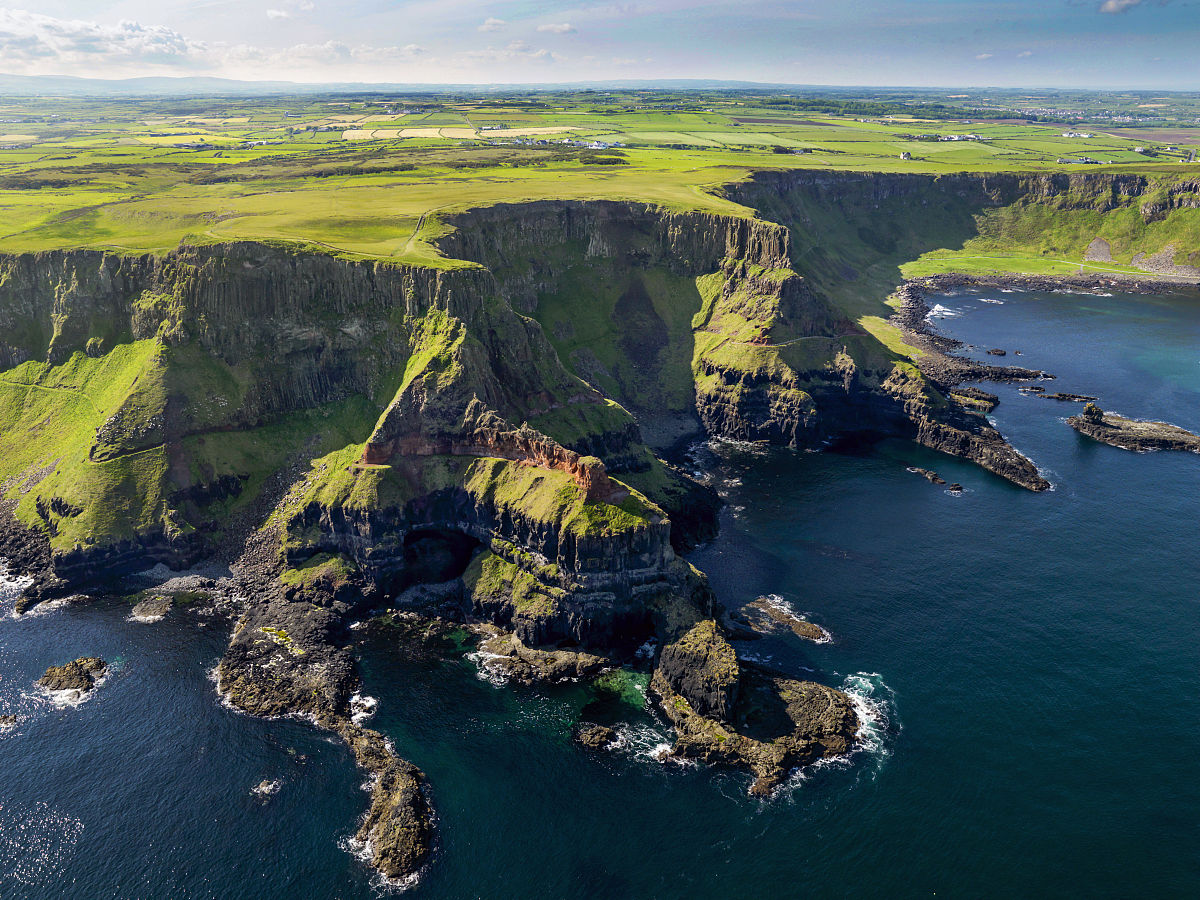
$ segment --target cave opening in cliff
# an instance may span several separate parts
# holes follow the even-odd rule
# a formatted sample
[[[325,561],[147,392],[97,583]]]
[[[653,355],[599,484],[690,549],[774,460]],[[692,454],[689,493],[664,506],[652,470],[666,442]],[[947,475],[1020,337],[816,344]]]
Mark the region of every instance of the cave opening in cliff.
[[[415,530],[404,537],[404,587],[416,584],[437,584],[453,580],[462,576],[480,546],[480,542],[464,532],[450,528],[429,527]]]

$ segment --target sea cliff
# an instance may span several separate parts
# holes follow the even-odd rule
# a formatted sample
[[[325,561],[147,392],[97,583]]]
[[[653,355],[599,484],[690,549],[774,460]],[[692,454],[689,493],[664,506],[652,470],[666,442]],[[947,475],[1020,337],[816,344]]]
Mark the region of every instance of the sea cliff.
[[[214,558],[232,565],[224,593],[234,632],[218,671],[220,690],[236,706],[259,715],[301,714],[342,736],[371,778],[371,809],[358,835],[388,877],[410,877],[427,864],[433,843],[432,795],[422,776],[379,734],[356,723],[350,703],[358,685],[348,624],[383,607],[465,623],[482,631],[506,670],[530,681],[582,677],[620,665],[648,665],[655,702],[678,731],[675,753],[750,769],[756,793],[772,791],[790,768],[849,750],[860,723],[845,694],[813,682],[799,682],[739,660],[724,632],[721,604],[682,553],[715,532],[718,498],[667,460],[680,442],[706,436],[814,449],[845,438],[901,437],[968,459],[1024,488],[1043,491],[1049,484],[984,418],[987,405],[920,359],[922,351],[866,324],[901,278],[895,263],[993,226],[997,210],[1046,210],[1065,217],[1136,213],[1147,229],[1195,207],[1196,185],[1181,183],[1170,190],[1134,178],[1086,179],[998,175],[945,178],[768,172],[726,191],[749,209],[745,216],[669,211],[634,202],[541,201],[447,214],[436,247],[445,265],[410,265],[270,244],[183,245],[161,257],[76,250],[0,256],[0,555],[35,578],[19,606],[92,588],[160,562],[176,569]],[[1186,266],[1196,254],[1180,246],[1168,261],[1157,248],[1157,265]]]

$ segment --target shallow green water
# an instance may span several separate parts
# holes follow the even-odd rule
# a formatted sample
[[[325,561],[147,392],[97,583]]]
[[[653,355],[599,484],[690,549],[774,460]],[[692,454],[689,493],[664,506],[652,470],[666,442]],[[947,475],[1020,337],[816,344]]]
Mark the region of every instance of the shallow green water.
[[[1200,456],[1130,453],[1088,442],[1060,421],[1079,409],[993,386],[1002,399],[993,420],[1056,484],[1048,494],[1027,493],[973,467],[896,440],[856,453],[795,454],[722,446],[696,454],[729,501],[718,540],[693,555],[725,602],[735,605],[772,592],[832,631],[832,645],[804,644],[788,635],[742,645],[743,651],[855,691],[875,718],[864,753],[800,776],[775,800],[751,800],[745,775],[660,765],[649,757],[668,732],[651,714],[615,700],[596,714],[628,718],[624,749],[593,756],[570,744],[569,730],[593,695],[579,687],[537,692],[496,686],[479,678],[470,660],[400,660],[383,632],[367,638],[361,651],[365,690],[381,702],[374,723],[429,775],[439,819],[438,856],[410,897],[831,897],[1192,896],[1200,882],[1200,787],[1192,771],[1200,754],[1200,550],[1195,534],[1200,492]],[[344,845],[367,801],[346,750],[300,723],[259,721],[222,708],[207,677],[225,637],[178,614],[154,626],[125,621],[128,608],[99,605],[0,622],[0,711],[23,716],[16,729],[0,737],[0,897],[368,897],[381,891]],[[1023,351],[1014,361],[1060,375],[1047,389],[1099,395],[1104,408],[1200,429],[1200,299],[990,293],[945,297],[943,328],[977,346]],[[55,710],[28,688],[45,667],[87,653],[122,659],[116,675],[79,708]],[[953,497],[905,468],[932,467],[967,490]],[[265,778],[281,784],[265,802],[250,793]]]

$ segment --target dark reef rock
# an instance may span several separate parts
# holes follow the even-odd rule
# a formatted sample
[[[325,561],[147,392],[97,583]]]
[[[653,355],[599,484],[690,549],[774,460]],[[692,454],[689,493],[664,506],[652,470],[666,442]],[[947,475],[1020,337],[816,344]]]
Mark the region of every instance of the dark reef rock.
[[[1066,392],[1044,393],[1038,393],[1036,395],[1043,399],[1064,402],[1093,402],[1097,400],[1097,397]]]
[[[945,479],[943,478],[935,471],[919,467],[909,467],[908,471],[919,474],[931,483],[937,485],[942,485],[946,483]]]
[[[749,769],[756,776],[752,792],[765,795],[778,786],[790,771],[822,758],[846,753],[852,748],[860,723],[848,694],[813,682],[801,682],[737,659],[721,627],[687,599],[677,597],[663,603],[661,632],[665,642],[651,681],[651,695],[677,730],[671,755]]]
[[[484,637],[479,646],[485,668],[505,679],[528,685],[540,683],[550,684],[593,678],[612,665],[611,659],[578,650],[528,647],[514,634],[504,632],[491,626],[482,626],[480,630]]]
[[[797,615],[785,604],[775,597],[760,597],[742,607],[742,617],[759,633],[768,633],[784,627],[799,637],[816,642],[827,642],[832,638],[825,629]],[[937,473],[928,473],[936,477]]]
[[[662,649],[657,674],[673,693],[683,696],[699,714],[724,722],[730,721],[738,698],[740,669],[736,653],[722,633],[714,620],[704,618]]]
[[[607,726],[588,723],[582,723],[575,729],[574,738],[576,742],[587,749],[595,751],[605,750],[617,741],[617,736],[614,730]]]
[[[744,668],[745,685],[736,723],[731,726],[697,712],[683,696],[673,691],[660,669],[654,675],[650,686],[678,733],[671,754],[712,763],[749,768],[755,777],[750,793],[765,796],[781,784],[790,771],[823,758],[842,755],[852,749],[860,722],[847,694],[817,683],[779,677],[747,664]]]
[[[956,387],[950,391],[951,399],[970,409],[985,413],[991,412],[999,403],[999,398],[994,394],[982,390],[976,387],[971,386],[967,387]]]
[[[48,690],[55,691],[72,691],[79,695],[85,694],[94,688],[97,680],[103,677],[108,669],[104,660],[96,657],[80,658],[61,666],[51,666],[37,683]]]
[[[1093,403],[1088,403],[1081,415],[1067,419],[1069,425],[1090,438],[1119,448],[1138,451],[1173,450],[1200,452],[1200,436],[1177,426],[1162,422],[1142,421],[1126,418],[1110,412],[1105,412]]]
[[[337,731],[350,746],[359,765],[372,774],[371,805],[356,837],[368,847],[373,865],[389,879],[408,879],[414,877],[425,864],[432,849],[433,833],[432,812],[425,795],[423,774],[414,765],[397,757],[384,736],[378,732],[343,723]]]
[[[168,596],[151,596],[137,603],[133,608],[131,614],[134,620],[151,622],[160,620],[169,612],[173,604],[172,598]]]

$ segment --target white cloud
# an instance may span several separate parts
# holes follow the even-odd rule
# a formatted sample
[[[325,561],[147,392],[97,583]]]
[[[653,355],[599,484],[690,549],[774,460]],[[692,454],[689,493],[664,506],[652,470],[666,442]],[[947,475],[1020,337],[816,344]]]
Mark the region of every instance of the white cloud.
[[[239,45],[225,50],[222,55],[223,62],[230,64],[252,64],[291,70],[315,66],[358,65],[405,62],[413,60],[427,52],[425,48],[416,44],[380,47],[361,45],[352,46],[338,41],[328,41],[323,43],[302,43],[279,49],[267,49],[250,45]]]
[[[460,59],[468,62],[503,63],[521,63],[526,62],[551,63],[563,58],[547,49],[533,47],[523,40],[515,40],[510,42],[503,48],[488,47],[482,50],[466,51],[458,55]]]
[[[481,32],[495,32],[503,30],[507,25],[507,21],[494,17],[489,17],[476,29]]]
[[[560,24],[548,24],[538,25],[536,29],[539,32],[562,34],[574,33],[577,29],[569,23],[562,23]]]
[[[309,0],[301,0],[298,2],[286,2],[283,6],[276,8],[268,8],[265,15],[272,20],[292,19],[293,18],[302,17],[302,14],[312,12],[315,8],[315,4]]]
[[[993,58],[994,54],[985,52],[985,53],[976,54],[975,59],[978,60],[985,60]]]
[[[1142,0],[1104,0],[1099,9],[1103,13],[1113,14],[1122,13],[1133,7],[1141,4]]]
[[[1033,51],[1027,50],[1018,53],[1017,56],[1019,58],[1028,58],[1033,55]]]
[[[61,19],[21,10],[0,8],[0,59],[7,70],[26,67],[32,62],[57,64],[60,69],[75,66],[115,65],[120,66],[136,63],[161,66],[187,65],[200,61],[206,50],[206,44],[188,39],[173,29],[164,26],[146,25],[133,21],[121,21],[112,26],[89,21]]]

